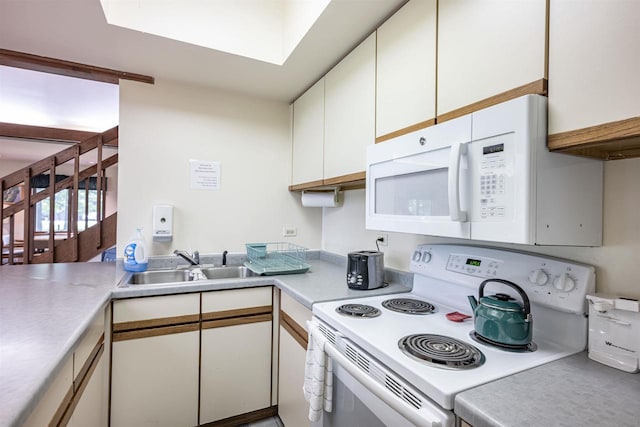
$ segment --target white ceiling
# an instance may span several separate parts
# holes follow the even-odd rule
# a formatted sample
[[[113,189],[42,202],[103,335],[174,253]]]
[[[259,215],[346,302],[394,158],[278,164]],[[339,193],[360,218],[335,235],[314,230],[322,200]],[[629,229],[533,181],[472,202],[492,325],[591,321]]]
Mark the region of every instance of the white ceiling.
[[[282,65],[324,10],[331,0],[218,0],[214,1],[192,0],[100,0],[108,23],[123,27],[267,62]]]
[[[227,53],[107,24],[101,5],[100,0],[0,0],[0,48],[24,52],[152,76],[158,79],[168,79],[215,87],[285,101],[292,101],[326,72],[400,6],[407,0],[332,0],[282,66]]]

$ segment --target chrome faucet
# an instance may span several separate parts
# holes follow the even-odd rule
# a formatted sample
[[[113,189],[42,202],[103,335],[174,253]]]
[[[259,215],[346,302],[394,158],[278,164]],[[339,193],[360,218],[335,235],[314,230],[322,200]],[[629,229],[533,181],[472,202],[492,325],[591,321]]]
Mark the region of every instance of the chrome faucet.
[[[194,250],[193,254],[190,254],[186,251],[182,250],[176,250],[175,249],[174,254],[184,259],[192,265],[200,265],[199,252]]]

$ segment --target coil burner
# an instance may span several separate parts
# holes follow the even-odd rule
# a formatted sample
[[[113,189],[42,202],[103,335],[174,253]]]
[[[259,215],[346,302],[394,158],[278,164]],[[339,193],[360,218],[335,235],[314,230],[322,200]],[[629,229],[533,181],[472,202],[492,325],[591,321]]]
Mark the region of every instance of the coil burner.
[[[382,306],[390,310],[401,313],[421,315],[435,313],[435,306],[432,304],[424,301],[408,298],[396,298],[394,299],[385,300],[382,304]]]
[[[344,304],[335,309],[337,312],[344,315],[356,317],[370,318],[379,316],[381,314],[380,310],[374,307],[368,305],[362,304]]]
[[[482,352],[474,346],[453,338],[445,336],[432,334],[414,334],[402,338],[398,343],[399,348],[407,355],[417,360],[439,368],[452,369],[458,370],[475,368],[480,366],[484,363],[485,358]]]

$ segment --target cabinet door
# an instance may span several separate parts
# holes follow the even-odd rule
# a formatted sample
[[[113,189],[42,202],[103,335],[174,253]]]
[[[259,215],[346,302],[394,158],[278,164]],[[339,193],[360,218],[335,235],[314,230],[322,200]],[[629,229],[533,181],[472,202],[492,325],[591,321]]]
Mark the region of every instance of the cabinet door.
[[[280,329],[279,352],[279,380],[278,403],[278,413],[285,426],[300,426],[311,425],[308,416],[309,405],[304,398],[302,388],[304,381],[304,377],[306,354],[306,349],[299,343],[294,338],[282,325]]]
[[[198,387],[199,331],[186,332],[118,341],[113,343],[112,358],[111,426],[120,427],[143,426],[147,425],[173,427],[192,427],[198,424]]]
[[[286,426],[309,426],[308,412],[309,406],[305,400],[302,390],[306,359],[306,343],[307,339],[306,328],[306,321],[312,319],[312,312],[285,293],[281,291],[281,306],[279,336],[278,405],[278,414]],[[296,335],[295,339],[292,333]]]
[[[636,0],[551,0],[550,8],[549,53],[549,134],[553,134],[640,116],[640,85],[637,80],[640,75],[640,3]]]
[[[452,111],[521,86],[537,81],[545,77],[545,32],[546,11],[545,0],[448,0],[439,2],[438,19],[438,42],[437,111],[438,117]]]
[[[105,386],[106,370],[105,356],[101,355],[87,383],[78,390],[79,396],[72,414],[69,425],[73,427],[107,427],[107,391]]]
[[[201,388],[200,421],[203,424],[239,415],[271,406],[272,338],[272,321],[262,322],[207,329],[202,329],[201,360]]]
[[[432,123],[435,118],[436,60],[436,0],[412,0],[405,5],[377,30],[377,41],[376,110],[376,138],[412,126],[423,127]]]
[[[293,103],[293,132],[292,185],[318,181],[323,179],[324,122],[324,77]]]
[[[324,155],[324,180],[360,172],[366,169],[366,147],[375,141],[375,33],[373,33],[328,73],[325,77],[325,132]]]

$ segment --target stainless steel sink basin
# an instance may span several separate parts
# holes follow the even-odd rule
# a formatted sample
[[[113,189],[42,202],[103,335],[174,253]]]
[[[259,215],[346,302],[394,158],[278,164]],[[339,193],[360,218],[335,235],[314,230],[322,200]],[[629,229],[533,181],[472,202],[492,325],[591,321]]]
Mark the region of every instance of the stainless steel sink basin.
[[[137,273],[133,273],[127,283],[131,285],[142,285],[157,284],[179,282],[186,282],[194,280],[189,270],[164,270],[162,271],[149,271]]]
[[[192,273],[196,268],[181,270],[163,270],[149,271],[137,273],[133,273],[127,283],[129,285],[149,285],[170,283],[193,282],[195,277]],[[250,277],[258,275],[246,267],[242,266],[227,266],[223,267],[200,268],[206,279],[198,280],[209,280]]]
[[[241,278],[257,276],[257,274],[252,271],[244,266],[228,266],[224,267],[204,268],[201,270],[206,277],[210,280],[218,279],[235,278]]]

